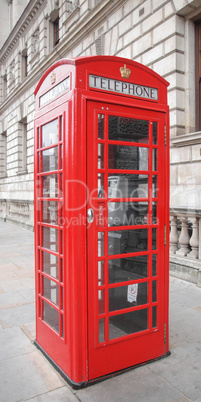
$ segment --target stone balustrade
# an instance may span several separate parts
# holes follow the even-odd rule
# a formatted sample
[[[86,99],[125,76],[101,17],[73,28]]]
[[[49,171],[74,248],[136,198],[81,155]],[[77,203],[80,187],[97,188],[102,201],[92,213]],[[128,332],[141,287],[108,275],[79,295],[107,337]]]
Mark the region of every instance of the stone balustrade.
[[[183,279],[186,279],[201,285],[201,242],[200,244],[201,236],[201,210],[170,209],[170,272]]]
[[[195,259],[201,259],[201,245],[199,245],[199,233],[201,230],[201,211],[197,211],[191,212],[193,211],[177,210],[170,210],[170,254],[175,254],[179,256],[184,257]]]

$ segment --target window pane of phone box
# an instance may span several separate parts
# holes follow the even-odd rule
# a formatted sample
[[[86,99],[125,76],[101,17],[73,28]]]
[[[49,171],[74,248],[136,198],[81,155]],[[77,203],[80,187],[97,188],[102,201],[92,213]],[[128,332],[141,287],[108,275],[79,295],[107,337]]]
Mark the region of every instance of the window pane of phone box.
[[[108,177],[108,197],[111,198],[148,198],[148,175],[140,174],[112,174],[114,175],[109,174]]]
[[[130,226],[143,225],[148,223],[148,202],[135,202],[129,201],[131,202],[108,202],[108,226],[112,227],[113,226]]]
[[[137,284],[139,283],[130,284],[127,286],[123,286],[115,288],[109,289],[109,311],[116,311],[118,310],[131,308],[135,306],[139,306],[147,303],[148,299],[148,286],[147,282],[143,283]]]
[[[43,252],[43,271],[49,275],[57,279],[58,281],[59,277],[59,258],[56,256],[52,254],[45,252]]]
[[[56,119],[51,122],[48,123],[43,126],[42,127],[42,147],[46,147],[52,145],[53,145],[58,142],[58,119]]]
[[[136,119],[119,116],[111,116],[110,114],[108,121],[109,140],[122,141],[126,141],[144,143],[148,143],[149,141],[149,121],[145,120]]]
[[[142,256],[135,256],[127,258],[124,258],[109,260],[108,263],[109,283],[117,283],[126,281],[142,279],[147,278],[148,274],[148,256],[144,255]]]
[[[136,229],[134,230],[112,231],[108,232],[108,254],[110,255],[123,254],[143,251],[147,251],[148,249],[148,230],[146,229]]]
[[[109,318],[109,338],[110,340],[130,334],[140,332],[146,330],[148,327],[148,309],[147,308],[141,310],[129,312],[129,313],[117,315]]]
[[[44,300],[43,302],[43,320],[48,324],[58,333],[59,333],[59,313],[55,308],[51,306],[47,303]]]

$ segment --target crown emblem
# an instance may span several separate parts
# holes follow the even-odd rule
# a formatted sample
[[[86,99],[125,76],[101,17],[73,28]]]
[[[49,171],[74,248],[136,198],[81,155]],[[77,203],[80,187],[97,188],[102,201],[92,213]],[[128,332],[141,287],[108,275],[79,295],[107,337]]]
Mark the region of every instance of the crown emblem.
[[[56,79],[56,73],[53,71],[50,77],[51,84],[53,85],[55,83]]]
[[[124,78],[129,78],[131,73],[131,70],[128,68],[126,68],[126,63],[123,68],[122,66],[120,69],[121,76]]]

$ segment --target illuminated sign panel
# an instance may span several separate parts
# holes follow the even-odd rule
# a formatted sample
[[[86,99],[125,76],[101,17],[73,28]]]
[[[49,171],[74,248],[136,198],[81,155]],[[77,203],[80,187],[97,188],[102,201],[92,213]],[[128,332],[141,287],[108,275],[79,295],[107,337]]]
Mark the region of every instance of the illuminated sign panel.
[[[44,106],[51,101],[54,100],[54,99],[70,89],[70,77],[68,77],[52,88],[47,92],[40,97],[40,107],[42,107]]]
[[[104,91],[108,91],[121,94],[133,96],[152,100],[158,100],[158,90],[155,88],[149,87],[142,85],[126,82],[94,75],[89,74],[89,86],[90,88],[99,89]]]

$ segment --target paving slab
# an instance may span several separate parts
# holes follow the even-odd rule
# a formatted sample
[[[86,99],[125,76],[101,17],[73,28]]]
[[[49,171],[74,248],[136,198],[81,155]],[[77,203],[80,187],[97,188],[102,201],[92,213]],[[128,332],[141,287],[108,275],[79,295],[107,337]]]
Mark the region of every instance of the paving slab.
[[[1,289],[5,292],[7,292],[13,290],[32,289],[34,288],[35,283],[33,278],[16,278],[18,279],[5,280],[1,282]]]
[[[0,365],[1,397],[1,402],[12,402],[23,401],[58,388],[65,385],[63,379],[51,368],[49,363],[39,351],[36,351],[0,361]]]
[[[18,327],[14,327],[10,328],[2,329],[0,331],[0,344],[4,346],[0,349],[0,361],[4,360],[5,359],[9,359],[19,355],[29,353],[35,351],[35,348],[23,331]]]
[[[25,402],[78,402],[79,400],[72,392],[72,391],[65,386],[50,392],[48,392],[44,394],[31,399],[29,399]]]
[[[24,304],[26,301],[24,297],[20,292],[15,290],[14,291],[4,292],[2,289],[2,292],[0,294],[0,310],[4,309],[2,308],[8,308],[6,307],[11,306],[19,304]]]
[[[200,362],[195,360],[195,358],[189,356],[185,360],[176,362],[170,359],[170,362],[166,364],[166,363],[157,362],[152,364],[151,369],[153,372],[159,376],[166,382],[179,391],[188,398],[193,401],[200,397],[201,393],[201,360],[199,355]]]
[[[27,337],[28,337],[31,342],[34,342],[36,338],[36,324],[35,322],[31,322],[31,323],[21,325],[20,327]]]
[[[82,390],[79,390],[76,394],[81,402],[86,402],[93,401],[100,402],[104,401],[111,402],[131,402],[136,401],[151,402],[162,401],[160,402],[181,401],[188,401],[188,399],[172,386],[169,384],[159,376],[152,373],[148,366],[144,366],[133,370],[116,377]]]
[[[26,304],[21,305],[10,308],[5,309],[0,311],[0,322],[2,322],[8,327],[19,326],[30,322],[30,317],[33,317],[34,320],[35,312],[35,307],[33,301],[32,303]]]

